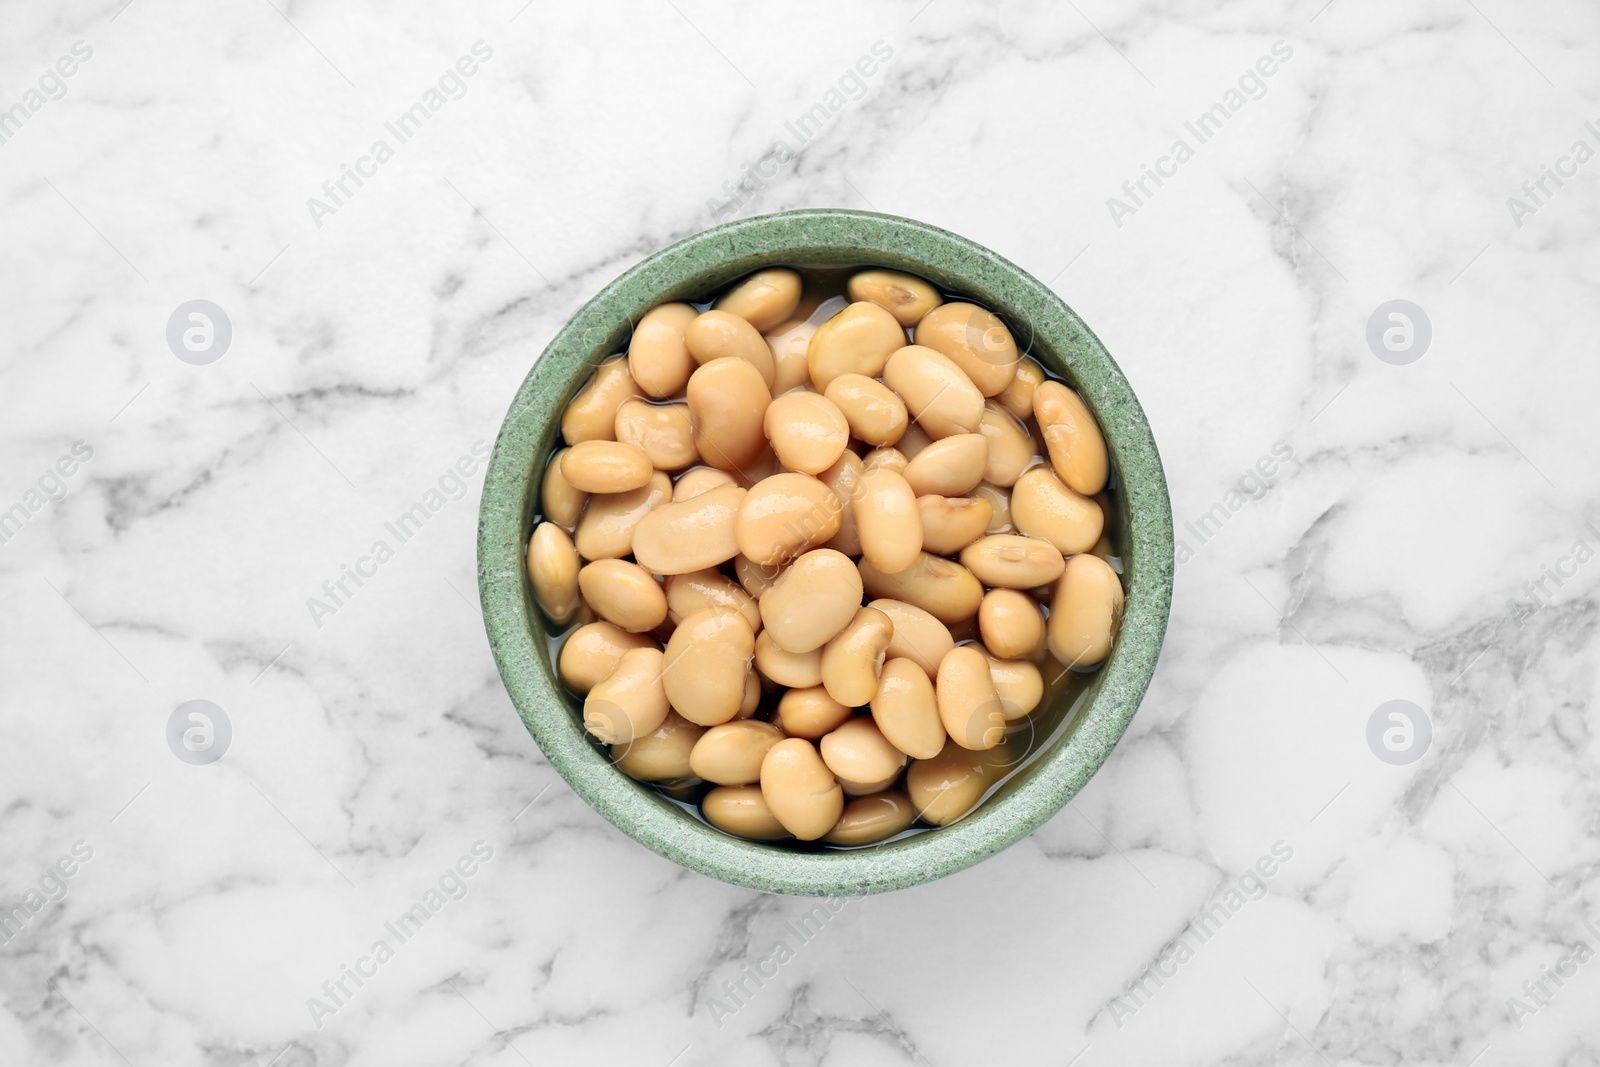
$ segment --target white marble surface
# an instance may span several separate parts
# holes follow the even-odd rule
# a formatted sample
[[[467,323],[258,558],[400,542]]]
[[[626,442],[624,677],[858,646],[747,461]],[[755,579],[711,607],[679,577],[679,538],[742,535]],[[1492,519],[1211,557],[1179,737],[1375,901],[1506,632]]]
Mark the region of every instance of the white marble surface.
[[[1600,480],[1594,474],[1600,161],[1561,163],[1579,139],[1600,150],[1600,18],[1592,5],[1488,1],[991,4],[960,0],[863,5],[405,3],[103,3],[5,6],[0,107],[23,106],[0,150],[0,304],[4,310],[0,509],[24,507],[1,549],[0,902],[22,925],[0,948],[0,1062],[10,1065],[859,1064],[1593,1064],[1600,1060],[1600,903],[1595,711]],[[931,221],[987,244],[1050,282],[1104,339],[1138,390],[1165,454],[1179,528],[1224,505],[1205,542],[1189,534],[1164,656],[1146,703],[1113,758],[1074,804],[1006,853],[938,884],[844,905],[729,1017],[725,990],[813,905],[723,886],[674,867],[613,830],[564,787],[527,737],[498,682],[474,605],[475,443],[488,442],[529,363],[573,309],[634,260],[723,216],[824,204],[867,207]],[[481,39],[492,52],[424,127],[317,223],[307,205]],[[437,510],[334,614],[314,621],[306,603],[443,480]],[[164,741],[169,715],[191,698],[225,708],[234,736],[220,763],[180,763]],[[207,367],[179,362],[163,337],[172,310],[199,297],[227,311],[232,347]],[[1425,308],[1434,337],[1421,361],[1393,367],[1367,348],[1368,315],[1396,297]],[[1396,698],[1428,710],[1432,746],[1408,767],[1380,762],[1364,740],[1372,710]],[[881,40],[893,54],[803,147],[785,130]],[[1204,144],[1186,129],[1281,40],[1291,54]],[[398,947],[331,1016],[307,1006],[382,937]],[[1181,138],[1194,150],[1131,214],[1106,205]],[[385,928],[441,881],[455,894],[403,945]],[[1292,454],[1257,501],[1227,495],[1274,446]],[[80,40],[92,50],[53,100],[52,65]],[[1519,189],[1547,165],[1571,176],[1533,201]],[[46,473],[81,440],[93,455],[59,483]],[[1221,933],[1185,931],[1221,898]],[[445,876],[480,841],[470,879]]]

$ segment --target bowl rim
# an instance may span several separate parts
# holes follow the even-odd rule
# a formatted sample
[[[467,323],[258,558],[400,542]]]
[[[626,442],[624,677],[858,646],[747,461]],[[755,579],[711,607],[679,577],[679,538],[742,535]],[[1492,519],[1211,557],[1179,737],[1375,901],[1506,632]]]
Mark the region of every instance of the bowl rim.
[[[485,629],[501,678],[523,722],[553,767],[591,807],[633,839],[683,867],[748,889],[804,896],[856,896],[913,886],[962,870],[1020,840],[1062,808],[1103,764],[1132,719],[1154,673],[1169,614],[1174,568],[1172,518],[1163,469],[1149,424],[1124,375],[1100,341],[1048,286],[988,248],[924,222],[872,212],[830,208],[787,211],[724,223],[673,242],[626,270],[574,314],[535,360],[507,410],[487,466],[480,507],[477,572]],[[557,442],[561,410],[594,366],[619,350],[638,317],[658,303],[704,293],[761,266],[817,263],[879,265],[925,276],[1029,326],[1028,349],[1076,386],[1100,422],[1113,456],[1123,516],[1125,609],[1118,641],[1086,703],[1052,746],[1030,758],[1027,781],[950,825],[862,850],[803,852],[737,839],[693,818],[654,791],[623,776],[588,738],[561,692],[525,577],[526,530],[536,505],[541,466]]]

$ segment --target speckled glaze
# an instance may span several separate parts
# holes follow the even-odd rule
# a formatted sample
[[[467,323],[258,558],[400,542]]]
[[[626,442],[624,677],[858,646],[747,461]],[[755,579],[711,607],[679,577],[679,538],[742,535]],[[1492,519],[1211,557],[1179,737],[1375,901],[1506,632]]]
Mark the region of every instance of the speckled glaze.
[[[1095,336],[1049,288],[1007,260],[959,236],[919,222],[875,213],[831,209],[787,212],[737,221],[696,234],[652,255],[613,281],[571,319],[535,363],[513,401],[497,438],[483,490],[478,543],[479,586],[488,638],[507,689],[531,735],[572,788],[610,822],[653,851],[690,869],[760,891],[809,896],[852,896],[894,890],[930,881],[972,865],[1023,838],[1067,803],[1104,762],[1136,712],[1157,662],[1169,611],[1175,557],[1171,513],[1162,465],[1142,409],[1116,364]],[[1127,608],[1116,647],[1095,678],[1084,705],[1060,735],[969,816],[950,826],[871,848],[814,854],[737,839],[708,826],[615,769],[585,733],[561,688],[524,572],[524,553],[537,504],[539,476],[559,438],[560,415],[601,358],[622,349],[634,322],[660,302],[704,299],[734,279],[765,266],[790,265],[870,265],[909,271],[994,310],[1013,327],[1020,347],[1080,389],[1105,431],[1117,479]]]

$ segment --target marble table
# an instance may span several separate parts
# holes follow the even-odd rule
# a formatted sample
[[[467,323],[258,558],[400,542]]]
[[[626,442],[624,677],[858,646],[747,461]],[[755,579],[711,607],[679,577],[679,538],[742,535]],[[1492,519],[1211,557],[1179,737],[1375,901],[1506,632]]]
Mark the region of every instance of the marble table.
[[[929,2],[741,6],[654,0],[608,4],[75,1],[7,8],[0,96],[0,260],[5,372],[0,397],[0,705],[0,1063],[24,1065],[667,1065],[1592,1064],[1600,1060],[1600,858],[1596,723],[1600,484],[1594,472],[1600,275],[1600,22],[1592,5],[1304,0],[1290,4]],[[1181,560],[1167,648],[1144,706],[1112,759],[1075,801],[1025,841],[972,869],[910,892],[825,903],[757,895],[678,870],[612,829],[564,787],[527,736],[499,684],[475,605],[474,533],[483,459],[512,391],[558,326],[601,285],[651,251],[724,218],[830,204],[914,216],[983,242],[1049,282],[1106,341],[1142,398],[1168,466]]]

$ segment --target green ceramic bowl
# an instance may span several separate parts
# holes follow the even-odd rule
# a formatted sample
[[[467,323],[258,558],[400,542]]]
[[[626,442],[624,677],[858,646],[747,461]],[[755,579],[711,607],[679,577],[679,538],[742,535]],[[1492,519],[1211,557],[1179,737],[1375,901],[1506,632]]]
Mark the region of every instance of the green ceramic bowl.
[[[1102,765],[1130,722],[1153,674],[1168,617],[1174,565],[1170,504],[1156,445],[1138,402],[1115,362],[1085,325],[1048,287],[987,248],[925,223],[874,213],[830,209],[787,212],[728,223],[691,236],[643,260],[602,290],[561,329],[527,375],[502,425],[486,475],[480,515],[478,554],[480,594],[488,637],[505,685],[529,732],[559,773],[588,804],[639,843],[685,867],[754,890],[807,896],[853,896],[909,887],[964,869],[1018,841],[1057,812]],[[949,826],[862,849],[808,852],[730,837],[612,767],[603,750],[588,737],[556,674],[544,622],[531,597],[523,565],[542,471],[558,437],[564,407],[601,359],[624,348],[633,323],[660,302],[704,299],[748,272],[775,265],[818,266],[870,265],[907,271],[996,311],[1009,323],[1032,356],[1079,388],[1106,433],[1114,470],[1127,609],[1114,651],[1082,692],[1057,698],[1076,702],[1069,717],[1062,708],[1039,709],[1034,717],[1055,715],[1060,724],[1019,769],[967,817]]]

